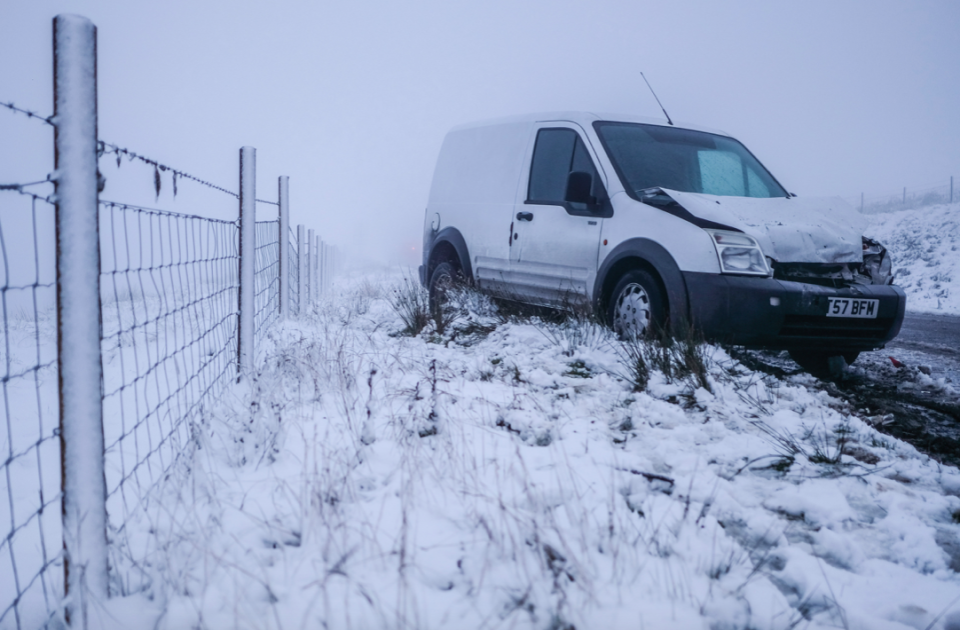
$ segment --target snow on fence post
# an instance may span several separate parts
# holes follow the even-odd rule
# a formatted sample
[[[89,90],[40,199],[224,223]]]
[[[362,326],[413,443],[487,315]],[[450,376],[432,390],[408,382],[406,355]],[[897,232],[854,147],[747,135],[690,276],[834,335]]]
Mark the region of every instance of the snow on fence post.
[[[240,283],[238,295],[239,299],[238,344],[238,376],[241,377],[245,374],[252,374],[254,354],[255,284],[256,184],[256,151],[254,147],[245,146],[240,149],[240,202],[239,273]]]
[[[307,303],[306,299],[307,283],[307,276],[308,272],[306,268],[307,253],[306,250],[306,231],[304,226],[301,224],[297,226],[298,262],[298,267],[299,271],[298,276],[299,280],[298,287],[298,302],[300,306],[299,313],[301,315],[306,312]]]
[[[316,277],[315,273],[316,253],[313,246],[314,240],[314,229],[308,229],[308,239],[307,243],[308,253],[308,266],[309,270],[308,281],[308,291],[309,297],[308,302],[312,304],[316,301]]]
[[[53,19],[55,158],[57,261],[57,315],[63,536],[67,620],[73,627],[87,628],[89,611],[93,613],[108,596],[108,580],[103,428],[102,423],[102,368],[100,350],[100,326],[97,139],[97,93],[96,26],[86,18],[62,13]]]
[[[279,276],[280,288],[280,315],[282,319],[289,315],[290,303],[290,263],[288,237],[289,229],[289,176],[279,176],[278,181],[279,192],[278,196],[279,206],[279,233],[278,244],[280,252]]]

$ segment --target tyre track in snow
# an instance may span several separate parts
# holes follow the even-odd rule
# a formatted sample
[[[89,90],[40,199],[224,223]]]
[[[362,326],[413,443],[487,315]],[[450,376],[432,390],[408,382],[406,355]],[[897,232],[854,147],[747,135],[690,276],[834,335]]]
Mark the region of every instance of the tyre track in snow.
[[[887,434],[908,442],[922,452],[943,463],[960,467],[960,317],[928,314],[908,313],[899,336],[884,349],[862,354],[855,365],[848,369],[841,378],[826,380],[815,379],[805,374],[783,353],[764,351],[734,351],[735,356],[750,367],[783,379],[809,379],[810,384],[846,402],[853,411]],[[901,366],[896,366],[891,357]]]

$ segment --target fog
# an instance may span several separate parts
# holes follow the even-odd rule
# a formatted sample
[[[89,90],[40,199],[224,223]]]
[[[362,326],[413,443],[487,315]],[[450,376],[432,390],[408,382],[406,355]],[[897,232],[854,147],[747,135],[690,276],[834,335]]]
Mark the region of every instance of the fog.
[[[951,0],[910,3],[888,1],[780,3],[762,2],[644,2],[621,0],[454,3],[435,0],[412,3],[366,2],[139,2],[7,0],[0,10],[0,99],[47,114],[52,112],[51,18],[62,11],[86,16],[98,26],[99,137],[236,191],[239,147],[250,144],[258,149],[258,198],[276,200],[277,175],[290,175],[292,221],[315,229],[323,239],[357,255],[386,262],[415,264],[419,257],[421,226],[435,159],[446,130],[459,123],[533,111],[577,110],[662,116],[639,73],[643,70],[673,119],[727,131],[745,143],[788,189],[802,196],[885,192],[944,181],[960,172],[959,4]],[[41,179],[52,169],[51,133],[24,118],[0,109],[0,183]],[[230,198],[211,203],[184,182],[175,201],[167,188],[155,199],[152,169],[133,163],[108,173],[104,197],[229,218],[237,206]]]

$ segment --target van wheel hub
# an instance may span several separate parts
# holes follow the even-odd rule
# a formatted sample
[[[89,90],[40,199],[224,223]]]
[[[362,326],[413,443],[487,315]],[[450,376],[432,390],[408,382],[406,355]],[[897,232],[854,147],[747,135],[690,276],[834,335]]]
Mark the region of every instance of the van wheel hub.
[[[650,297],[644,287],[639,284],[631,283],[624,287],[616,299],[613,321],[613,329],[620,337],[641,337],[645,335],[651,324],[651,302]]]

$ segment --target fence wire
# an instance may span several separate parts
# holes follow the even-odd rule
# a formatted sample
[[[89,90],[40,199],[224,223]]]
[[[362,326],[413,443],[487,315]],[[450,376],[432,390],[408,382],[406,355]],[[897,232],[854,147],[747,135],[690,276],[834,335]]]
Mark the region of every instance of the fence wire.
[[[279,220],[256,222],[255,269],[255,334],[257,344],[262,338],[266,327],[278,318],[279,312],[280,295],[279,258],[280,253]]]
[[[46,117],[33,111],[18,107],[13,102],[0,102],[0,106],[5,108],[12,112],[15,112],[27,116],[27,117],[47,124],[53,126],[52,117]]]
[[[293,315],[299,315],[301,302],[299,288],[299,278],[300,270],[299,265],[298,244],[296,236],[292,229],[288,232],[288,244],[289,250],[290,270],[288,280],[290,288],[289,297],[290,303],[289,307]]]
[[[54,208],[45,197],[12,185],[0,193],[0,308],[2,312],[0,351],[0,386],[2,390],[0,462],[0,527],[7,529],[0,542],[0,627],[28,628],[41,626],[56,612],[63,595],[63,567],[60,500],[60,454],[57,355],[55,241]]]
[[[110,202],[100,202],[102,336],[101,349],[104,370],[103,403],[106,484],[112,594],[127,594],[143,587],[145,549],[134,549],[130,537],[122,535],[128,522],[145,514],[147,493],[190,452],[203,412],[215,403],[218,394],[236,374],[236,333],[238,321],[238,223],[192,216]]]
[[[918,187],[904,187],[900,191],[883,194],[871,194],[842,197],[850,204],[865,214],[873,214],[920,208],[932,205],[952,203],[960,199],[960,190],[955,190],[951,182],[947,182],[941,184]]]
[[[125,595],[148,587],[156,542],[147,533],[163,508],[161,494],[151,492],[163,481],[188,469],[205,414],[236,377],[239,280],[239,221],[226,221],[103,200],[99,201],[102,403],[111,595]],[[59,396],[55,210],[51,180],[37,178],[27,183],[0,182],[0,418],[0,628],[38,628],[62,613],[64,590]],[[280,313],[280,248],[285,240],[293,252],[289,273],[294,313],[299,312],[297,244],[279,233],[279,220],[257,222],[255,229],[255,325],[257,342]],[[161,186],[161,173],[171,173],[175,197],[178,179],[188,179],[236,198],[236,193],[113,144],[99,142],[99,157],[134,160],[153,168],[157,196]],[[2,101],[0,109],[52,126],[51,119]]]

